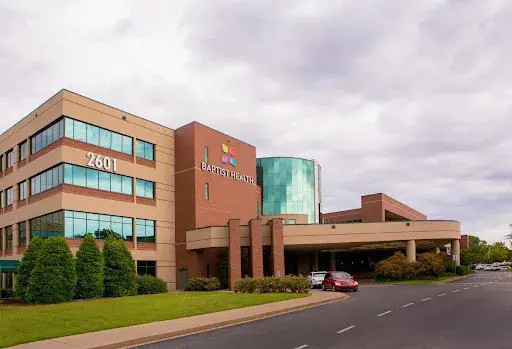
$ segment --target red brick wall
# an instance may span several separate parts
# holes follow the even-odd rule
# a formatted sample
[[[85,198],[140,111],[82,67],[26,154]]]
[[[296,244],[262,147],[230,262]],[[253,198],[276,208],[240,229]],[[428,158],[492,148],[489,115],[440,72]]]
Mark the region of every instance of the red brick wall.
[[[250,236],[250,254],[251,276],[254,278],[259,278],[263,277],[263,253],[262,236],[261,219],[253,219],[249,222]]]
[[[241,252],[240,229],[240,220],[236,219],[230,219],[228,223],[229,234],[228,265],[228,279],[229,287],[232,291],[236,284],[241,278]]]
[[[274,276],[285,276],[284,252],[283,229],[282,220],[278,219],[272,219],[268,224],[270,225],[271,237],[271,254],[272,272]]]

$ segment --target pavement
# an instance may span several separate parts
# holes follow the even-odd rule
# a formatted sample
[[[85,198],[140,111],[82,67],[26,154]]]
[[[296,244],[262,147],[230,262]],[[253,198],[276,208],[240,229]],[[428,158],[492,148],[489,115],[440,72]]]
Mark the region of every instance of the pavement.
[[[431,349],[435,348],[450,349],[512,349],[512,273],[494,272],[477,272],[477,274],[450,283],[434,285],[361,285],[358,293],[352,294],[350,299],[344,302],[335,302],[304,310],[247,323],[136,347],[140,349],[213,349],[220,348],[253,349],[311,349],[318,348],[327,349],[342,348],[389,349],[406,348]]]
[[[14,346],[10,349],[105,349],[124,348],[154,341],[188,335],[199,332],[246,322],[309,308],[317,306],[350,298],[343,293],[323,292],[314,292],[311,296],[307,297],[255,306],[171,320],[120,328],[46,340]]]

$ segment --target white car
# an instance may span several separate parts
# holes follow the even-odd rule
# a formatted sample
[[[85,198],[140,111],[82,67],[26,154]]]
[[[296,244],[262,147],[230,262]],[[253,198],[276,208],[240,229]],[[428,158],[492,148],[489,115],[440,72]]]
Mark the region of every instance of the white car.
[[[310,272],[307,277],[311,284],[311,287],[314,288],[321,288],[322,286],[322,284],[326,274],[327,274],[327,271],[318,271],[314,272]]]

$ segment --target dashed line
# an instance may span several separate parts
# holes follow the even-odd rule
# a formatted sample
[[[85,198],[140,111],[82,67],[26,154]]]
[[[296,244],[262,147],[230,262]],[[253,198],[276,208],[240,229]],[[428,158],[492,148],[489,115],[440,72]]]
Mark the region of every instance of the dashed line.
[[[475,288],[479,287],[479,285],[474,285],[473,288]]]
[[[377,317],[380,317],[391,313],[393,311],[388,310],[390,311],[387,311],[377,315]]]
[[[457,290],[453,290],[451,291],[452,293],[456,293],[460,291],[458,288]]]
[[[309,346],[307,345],[303,345],[295,348],[293,349],[303,349]]]
[[[352,329],[356,327],[357,326],[351,325],[353,326],[350,326],[344,329],[337,332],[339,334],[343,333]]]
[[[408,307],[412,305],[414,305],[414,303],[409,303],[402,306],[404,308]]]
[[[465,287],[464,290],[467,290],[471,287]]]
[[[447,295],[447,293],[441,293],[443,294],[439,294],[438,297],[441,297]]]
[[[420,301],[423,302],[433,299],[431,298],[425,298]]]

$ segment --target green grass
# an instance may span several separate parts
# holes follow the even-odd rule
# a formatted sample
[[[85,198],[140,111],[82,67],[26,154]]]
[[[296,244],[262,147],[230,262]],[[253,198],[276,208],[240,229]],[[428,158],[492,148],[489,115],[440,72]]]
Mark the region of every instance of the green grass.
[[[134,325],[179,318],[269,303],[308,296],[305,294],[236,294],[229,292],[180,292],[176,293],[105,299],[89,301],[75,302],[53,305],[27,306],[0,306],[0,347],[12,346],[18,344],[59,337]]]
[[[421,285],[434,284],[446,282],[451,280],[455,280],[466,277],[467,276],[457,276],[453,274],[448,275],[448,273],[437,278],[431,279],[406,280],[401,281],[391,282],[390,283],[398,285]]]

